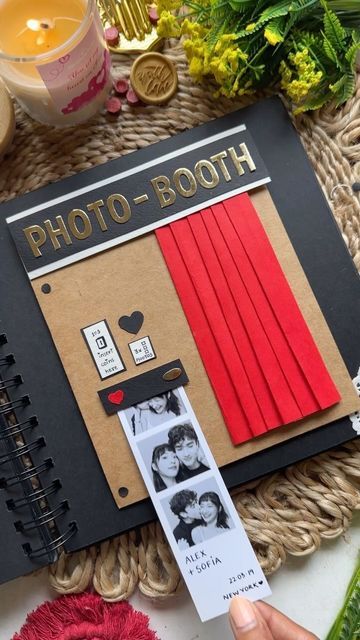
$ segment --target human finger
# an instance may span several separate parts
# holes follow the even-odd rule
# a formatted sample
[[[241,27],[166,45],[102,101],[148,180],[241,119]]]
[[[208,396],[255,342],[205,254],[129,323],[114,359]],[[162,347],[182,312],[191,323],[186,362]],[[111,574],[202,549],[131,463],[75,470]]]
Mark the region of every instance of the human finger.
[[[229,616],[230,624],[235,640],[277,640],[272,634],[261,613],[251,602],[241,597],[237,596],[231,600],[229,612]]]
[[[255,608],[259,611],[271,632],[275,640],[318,640],[316,636],[309,631],[297,624],[286,616],[265,602],[259,601],[254,604]]]

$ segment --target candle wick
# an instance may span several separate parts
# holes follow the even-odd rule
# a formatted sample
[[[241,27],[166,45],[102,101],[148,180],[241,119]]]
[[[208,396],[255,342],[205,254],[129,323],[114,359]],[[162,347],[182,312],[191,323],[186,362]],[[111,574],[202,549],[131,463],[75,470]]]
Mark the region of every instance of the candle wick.
[[[26,25],[21,31],[17,33],[15,37],[19,37],[28,30],[37,31],[41,30],[45,31],[51,29],[55,27],[56,21],[61,20],[65,20],[75,22],[79,24],[81,23],[81,19],[72,18],[63,16],[59,16],[52,19],[44,19],[40,21],[36,20],[28,20]],[[39,45],[44,43],[43,37],[40,35],[35,42]]]
[[[27,26],[25,27],[17,34],[16,35],[15,37],[19,37],[20,36],[28,30],[28,27]]]
[[[46,30],[52,27],[51,26],[48,22],[40,22],[40,29],[42,29]]]
[[[81,19],[71,18],[69,17],[59,16],[52,19],[55,24],[57,20],[65,20],[79,23],[79,24],[81,23]]]

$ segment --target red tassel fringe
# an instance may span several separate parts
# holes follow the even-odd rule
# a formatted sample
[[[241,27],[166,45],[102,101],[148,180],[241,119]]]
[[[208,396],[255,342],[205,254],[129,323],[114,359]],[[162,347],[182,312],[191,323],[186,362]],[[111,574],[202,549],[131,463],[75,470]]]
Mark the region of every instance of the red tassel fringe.
[[[99,595],[90,593],[79,594],[61,597],[52,602],[45,602],[29,615],[19,634],[15,634],[12,640],[158,640],[156,633],[148,628],[149,618],[144,614],[137,611],[127,602],[109,603],[104,601]]]

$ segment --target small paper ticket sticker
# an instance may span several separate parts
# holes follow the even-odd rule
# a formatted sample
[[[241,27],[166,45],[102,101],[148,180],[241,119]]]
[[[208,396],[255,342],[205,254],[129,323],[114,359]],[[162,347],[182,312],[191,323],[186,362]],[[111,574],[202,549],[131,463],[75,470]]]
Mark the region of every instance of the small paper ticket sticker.
[[[232,598],[238,594],[254,601],[272,594],[246,534],[184,389],[180,388],[163,394],[117,413],[149,493],[177,562],[202,621],[206,621],[227,612]]]
[[[144,337],[139,339],[128,344],[133,358],[136,365],[142,364],[142,363],[152,359],[157,358],[155,353],[149,336]]]
[[[126,369],[118,351],[109,328],[104,319],[81,330],[94,362],[101,378],[106,379]]]

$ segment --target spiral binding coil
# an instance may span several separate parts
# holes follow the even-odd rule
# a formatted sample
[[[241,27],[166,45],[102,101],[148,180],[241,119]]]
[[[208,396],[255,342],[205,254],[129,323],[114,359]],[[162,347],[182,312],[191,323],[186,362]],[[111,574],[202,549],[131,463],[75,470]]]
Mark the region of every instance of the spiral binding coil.
[[[21,457],[30,453],[30,452],[45,446],[45,441],[43,437],[39,437],[38,439],[34,441],[21,446],[16,447],[4,454],[0,455],[0,465],[2,465],[15,460]]]
[[[63,546],[77,531],[77,526],[76,522],[71,522],[68,527],[68,530],[57,538],[53,540],[48,546],[43,545],[43,546],[33,550],[30,544],[26,543],[22,545],[25,552],[32,559],[41,557],[45,555],[50,551],[54,552],[59,548]]]
[[[38,477],[42,473],[48,470],[53,467],[53,462],[51,458],[48,458],[42,463],[38,465],[29,467],[19,474],[13,476],[8,478],[0,478],[0,488],[9,488],[13,486],[21,483],[34,477]]]
[[[22,379],[21,375],[16,375],[11,378],[1,381],[0,382],[0,391],[5,390],[11,387],[17,386],[23,382]]]
[[[25,395],[13,401],[6,402],[0,405],[0,415],[7,414],[13,412],[14,409],[24,407],[30,404],[30,399],[28,395]]]
[[[47,512],[35,519],[30,520],[26,522],[20,521],[16,521],[14,524],[16,530],[20,532],[30,531],[43,525],[55,520],[58,517],[67,511],[69,508],[68,501],[64,500],[55,508]]]
[[[19,423],[15,423],[9,426],[2,429],[2,433],[0,436],[0,440],[10,439],[15,436],[20,435],[26,431],[32,429],[38,425],[38,421],[36,416],[33,416],[28,419]]]
[[[27,442],[23,436],[25,432],[32,432],[38,425],[38,420],[35,415],[21,421],[17,419],[15,411],[30,405],[30,399],[27,394],[15,399],[9,398],[8,389],[17,388],[23,383],[22,375],[18,374],[3,378],[0,375],[0,394],[3,401],[0,404],[0,441],[5,452],[0,454],[0,466],[12,464],[14,475],[0,477],[0,489],[8,489],[19,485],[23,490],[23,497],[10,499],[5,502],[9,511],[20,511],[25,508],[30,508],[31,520],[17,520],[14,524],[15,530],[24,534],[37,529],[41,534],[42,545],[32,550],[30,543],[24,543],[22,546],[26,554],[32,559],[40,558],[46,555],[53,561],[57,556],[56,552],[77,532],[77,526],[75,522],[71,522],[64,533],[59,532],[56,524],[58,518],[64,514],[70,507],[65,499],[51,509],[47,502],[47,497],[57,492],[61,486],[60,479],[55,479],[46,486],[41,486],[40,477],[55,465],[50,457],[37,464],[33,464],[30,453],[47,446],[44,436],[39,436]],[[0,367],[9,367],[16,362],[13,352],[0,357]],[[8,341],[6,334],[0,333],[0,346],[7,345]]]

